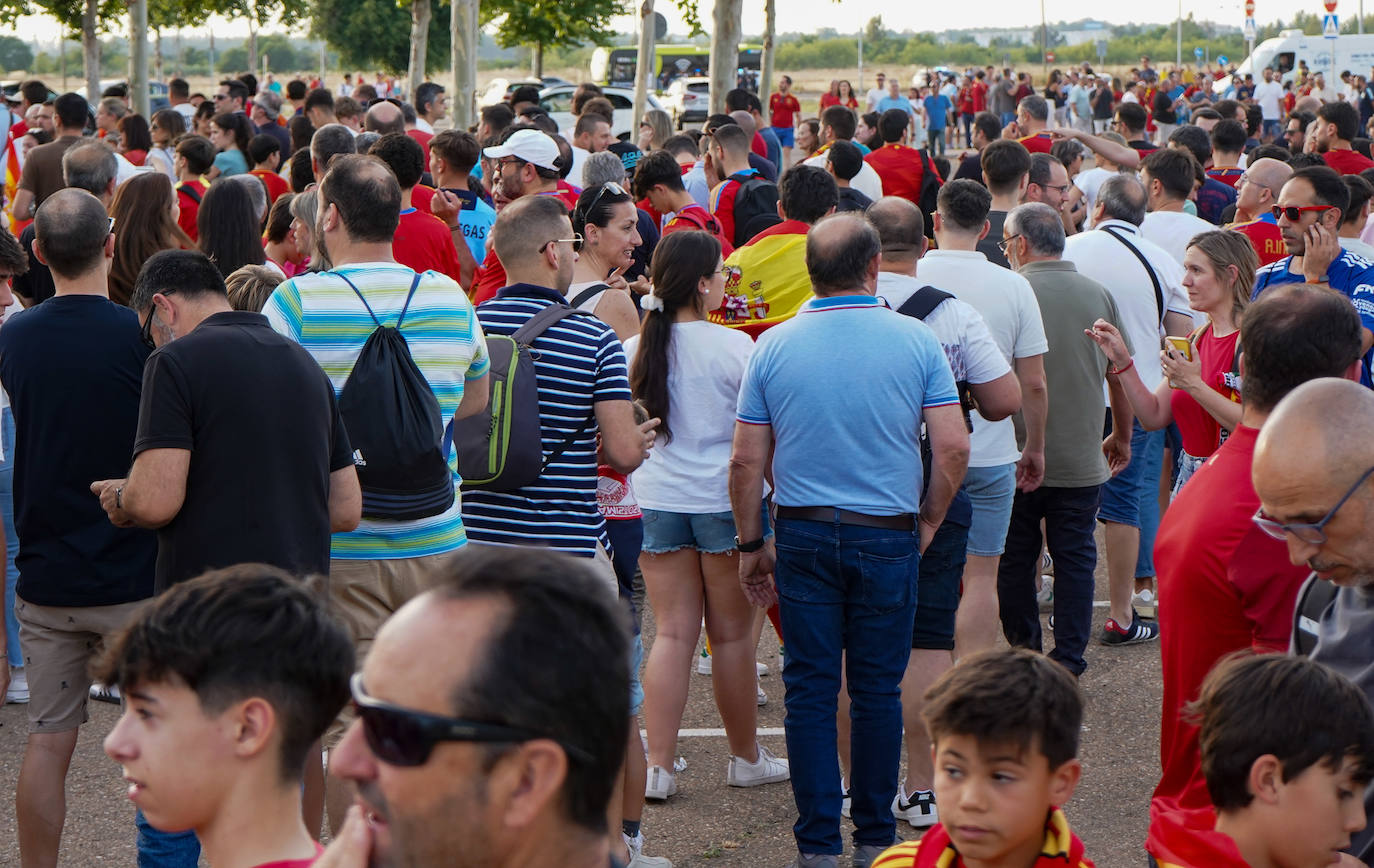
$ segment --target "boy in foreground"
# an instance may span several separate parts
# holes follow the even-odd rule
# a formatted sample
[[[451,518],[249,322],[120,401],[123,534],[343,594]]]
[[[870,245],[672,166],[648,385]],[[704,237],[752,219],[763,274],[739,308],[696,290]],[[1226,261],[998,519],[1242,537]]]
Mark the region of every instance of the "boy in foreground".
[[[1072,796],[1082,772],[1077,753],[1082,717],[1082,700],[1073,677],[1060,665],[1024,648],[975,654],[947,672],[926,692],[924,715],[933,744],[934,788],[940,823],[919,840],[905,842],[888,849],[871,864],[875,868],[1094,868],[1059,807]]]
[[[122,765],[129,796],[153,827],[168,832],[194,830],[208,859],[216,868],[305,868],[322,852],[302,818],[301,785],[307,755],[318,761],[318,752],[310,750],[347,700],[355,656],[346,630],[328,613],[305,583],[274,567],[252,563],[215,571],[174,586],[139,612],[109,648],[94,674],[99,682],[119,685],[125,700],[124,713],[103,744],[107,755]]]
[[[1334,864],[1354,866],[1363,864],[1345,852],[1352,835],[1365,827],[1363,792],[1374,774],[1374,713],[1362,692],[1343,676],[1306,658],[1271,655],[1227,657],[1208,675],[1188,712],[1199,718],[1201,765],[1213,808],[1167,810],[1153,804],[1147,849],[1161,868],[1317,868]]]

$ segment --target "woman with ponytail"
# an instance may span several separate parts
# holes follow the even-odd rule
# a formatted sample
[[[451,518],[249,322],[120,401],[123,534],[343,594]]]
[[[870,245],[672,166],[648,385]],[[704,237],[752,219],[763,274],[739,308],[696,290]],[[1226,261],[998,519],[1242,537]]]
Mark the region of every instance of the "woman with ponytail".
[[[726,288],[720,244],[710,233],[683,230],[663,237],[652,260],[652,291],[640,301],[647,313],[640,334],[625,341],[633,394],[661,424],[650,456],[632,476],[643,517],[644,537],[640,565],[658,629],[644,675],[649,770],[645,797],[662,801],[677,791],[673,771],[677,735],[688,692],[689,672],[704,617],[713,655],[713,688],[730,749],[726,783],[733,786],[755,786],[789,779],[788,765],[756,742],[757,705],[753,609],[739,586],[735,530],[726,483],[738,393],[753,345],[746,334],[708,321],[707,312],[720,306]]]

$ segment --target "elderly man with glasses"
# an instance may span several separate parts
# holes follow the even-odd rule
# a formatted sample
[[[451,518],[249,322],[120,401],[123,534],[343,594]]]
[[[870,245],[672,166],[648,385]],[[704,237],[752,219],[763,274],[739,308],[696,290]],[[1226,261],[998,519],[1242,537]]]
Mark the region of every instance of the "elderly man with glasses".
[[[1276,219],[1271,211],[1284,184],[1293,174],[1293,169],[1281,160],[1265,157],[1251,162],[1241,175],[1236,188],[1238,193],[1234,221],[1225,227],[1242,233],[1249,239],[1259,257],[1261,265],[1267,265],[1285,257],[1288,252]]]
[[[1320,378],[1353,377],[1359,372],[1361,323],[1348,301],[1339,294],[1316,286],[1294,285],[1274,289],[1246,310],[1241,342],[1244,369],[1241,423],[1171,504],[1161,524],[1156,544],[1163,681],[1161,732],[1162,777],[1153,795],[1152,822],[1167,821],[1169,813],[1206,808],[1211,804],[1200,766],[1197,728],[1180,714],[1187,703],[1196,699],[1204,676],[1222,657],[1237,651],[1281,651],[1287,649],[1294,620],[1294,601],[1310,568],[1332,571],[1353,539],[1368,547],[1366,512],[1372,499],[1362,474],[1373,463],[1363,430],[1353,437],[1332,418],[1370,417],[1374,396],[1354,383]],[[1361,666],[1369,666],[1370,633],[1347,639],[1361,642]],[[1344,569],[1325,576],[1347,585]],[[1374,558],[1364,555],[1365,570],[1374,572]]]

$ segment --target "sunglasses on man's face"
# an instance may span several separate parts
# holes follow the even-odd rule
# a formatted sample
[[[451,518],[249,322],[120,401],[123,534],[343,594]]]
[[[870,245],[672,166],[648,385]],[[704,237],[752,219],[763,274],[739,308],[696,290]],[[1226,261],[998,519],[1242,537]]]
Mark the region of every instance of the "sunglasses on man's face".
[[[549,737],[526,729],[499,724],[436,715],[389,704],[367,695],[363,686],[361,673],[354,673],[350,683],[353,705],[360,719],[366,743],[377,759],[391,766],[416,767],[426,763],[436,745],[445,741],[516,744]],[[591,763],[590,755],[574,747],[561,745],[569,755]]]

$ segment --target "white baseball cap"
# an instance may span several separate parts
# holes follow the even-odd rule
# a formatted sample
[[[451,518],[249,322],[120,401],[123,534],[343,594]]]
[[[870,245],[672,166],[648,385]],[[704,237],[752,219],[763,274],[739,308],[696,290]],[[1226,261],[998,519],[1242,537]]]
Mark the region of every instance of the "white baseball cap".
[[[550,136],[536,129],[525,129],[514,132],[504,144],[483,149],[484,156],[494,159],[513,157],[552,171],[558,171],[556,161],[560,154],[559,148]]]

